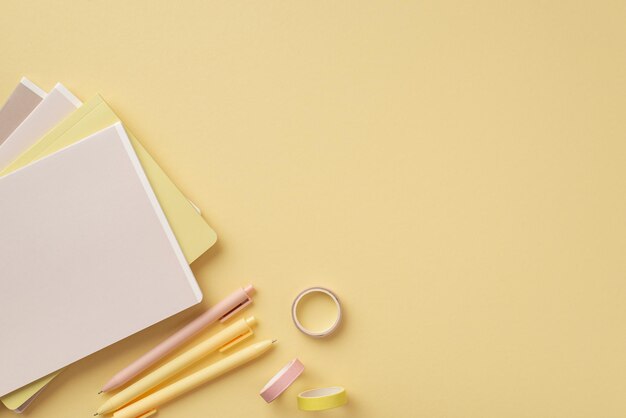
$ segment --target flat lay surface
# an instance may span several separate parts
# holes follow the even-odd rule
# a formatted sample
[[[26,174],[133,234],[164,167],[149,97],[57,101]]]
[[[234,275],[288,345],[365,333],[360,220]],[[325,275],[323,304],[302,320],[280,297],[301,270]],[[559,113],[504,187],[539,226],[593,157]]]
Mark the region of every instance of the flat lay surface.
[[[218,242],[191,265],[204,296],[203,303],[69,366],[51,383],[23,416],[30,418],[90,417],[107,396],[96,394],[109,378],[208,307],[250,282],[258,289],[252,305],[233,319],[253,315],[259,320],[253,337],[241,347],[269,339],[279,340],[263,357],[160,408],[157,417],[301,417],[614,418],[626,416],[626,342],[625,323],[626,271],[626,121],[626,9],[622,2],[374,1],[331,2],[93,1],[26,2],[7,0],[0,5],[0,97],[6,98],[24,75],[48,92],[59,80],[84,102],[100,93],[217,233]],[[315,285],[333,290],[342,303],[342,323],[330,337],[318,339],[301,334],[291,320],[291,303],[302,290]],[[298,411],[297,394],[322,387],[345,387],[349,404],[326,412]],[[268,380],[295,357],[305,365],[304,373],[278,398],[268,405],[258,394]],[[335,304],[322,302],[303,307],[303,321],[316,329],[335,314]],[[184,373],[192,373],[224,356],[215,352]],[[199,342],[224,328],[220,325],[199,336]],[[322,321],[307,309],[325,310]],[[0,418],[15,416],[0,407]]]

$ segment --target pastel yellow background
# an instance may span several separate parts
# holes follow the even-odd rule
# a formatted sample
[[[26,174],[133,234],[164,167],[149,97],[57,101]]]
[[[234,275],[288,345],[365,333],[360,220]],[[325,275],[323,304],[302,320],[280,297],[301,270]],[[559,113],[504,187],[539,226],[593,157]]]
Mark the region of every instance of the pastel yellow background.
[[[0,97],[6,97],[23,74],[47,89],[61,80],[84,101],[100,92],[178,185],[198,205],[219,236],[218,244],[192,266],[206,297],[202,305],[76,363],[59,376],[27,413],[28,418],[89,417],[102,399],[94,395],[108,377],[200,311],[241,284],[251,281],[260,289],[251,312],[261,320],[255,339],[278,337],[277,348],[262,359],[159,410],[160,417],[413,417],[498,418],[502,417],[615,418],[626,416],[626,256],[626,24],[626,9],[622,1],[436,1],[314,1],[221,2],[211,1],[79,1],[31,2],[4,0],[0,7]],[[304,286],[323,285],[335,289],[345,305],[345,326],[330,340],[312,340],[294,330],[289,314],[291,300]],[[294,395],[302,390],[325,385],[345,385],[351,405],[324,414],[298,412]],[[257,393],[272,374],[296,355],[306,364],[305,375],[275,403],[266,406]],[[13,416],[0,409],[0,418]]]

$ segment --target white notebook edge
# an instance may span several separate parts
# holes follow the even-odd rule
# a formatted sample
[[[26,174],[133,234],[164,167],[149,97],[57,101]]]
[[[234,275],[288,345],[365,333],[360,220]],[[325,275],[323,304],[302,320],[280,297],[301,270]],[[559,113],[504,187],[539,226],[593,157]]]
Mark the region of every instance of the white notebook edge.
[[[27,78],[26,77],[22,77],[20,81],[21,85],[22,84],[34,93],[41,97],[42,99],[46,97],[47,93],[33,82]]]
[[[121,122],[117,122],[112,125],[117,130],[120,139],[127,152],[135,170],[145,190],[158,218],[162,225],[168,239],[191,287],[198,303],[202,301],[203,295],[201,290],[182,251],[178,242],[175,237],[170,225],[152,188],[127,134]]]
[[[77,108],[79,108],[83,104],[81,100],[79,99],[65,87],[62,83],[58,82],[54,87],[53,90],[55,90],[62,94],[71,103]]]
[[[3,147],[7,147],[12,141],[13,135],[20,130],[20,127],[28,122],[30,118],[35,117],[32,115],[38,115],[39,109],[46,107],[46,98],[56,92],[57,92],[67,99],[75,108],[72,112],[82,106],[82,102],[63,85],[59,81],[49,93],[45,93],[45,95],[42,99],[28,115],[0,145],[0,150]],[[18,156],[11,157],[12,160],[6,161],[3,166],[0,162],[0,171],[4,170],[8,166],[25,151],[31,147],[28,147],[18,154]],[[30,81],[24,77],[20,82],[23,84],[25,80]]]

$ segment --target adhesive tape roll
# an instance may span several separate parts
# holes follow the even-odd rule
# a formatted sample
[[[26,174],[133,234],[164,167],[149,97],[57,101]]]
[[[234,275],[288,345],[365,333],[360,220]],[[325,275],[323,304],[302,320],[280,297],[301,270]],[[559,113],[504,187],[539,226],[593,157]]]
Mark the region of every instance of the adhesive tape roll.
[[[329,387],[310,390],[303,392],[298,395],[298,408],[305,411],[318,411],[330,409],[345,405],[347,402],[347,395],[345,389],[337,386],[338,387]]]
[[[296,358],[290,362],[277,373],[263,388],[260,393],[261,397],[268,403],[270,403],[284,392],[300,375],[304,370],[304,365]]]
[[[326,337],[334,332],[340,324],[342,317],[342,309],[338,297],[329,289],[321,287],[313,287],[304,290],[296,297],[292,305],[292,318],[297,328],[302,332],[310,336],[318,338]],[[332,299],[337,308],[337,316],[334,321],[334,323],[324,330],[318,331],[308,329],[304,326],[303,326],[298,317],[298,306],[301,300],[307,295],[313,293],[321,293],[326,295]]]

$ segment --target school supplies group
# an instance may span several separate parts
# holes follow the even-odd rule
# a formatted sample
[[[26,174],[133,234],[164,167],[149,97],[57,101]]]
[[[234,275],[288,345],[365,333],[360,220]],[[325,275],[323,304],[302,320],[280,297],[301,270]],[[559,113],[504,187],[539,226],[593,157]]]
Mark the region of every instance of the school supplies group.
[[[11,410],[22,413],[47,384],[67,365],[200,302],[202,294],[189,265],[216,242],[216,235],[193,205],[179,190],[99,95],[84,104],[60,82],[48,93],[23,77],[0,110],[0,264],[4,267],[0,280],[0,325],[12,342],[0,344],[0,400]]]
[[[0,327],[12,340],[0,345],[0,402],[18,414],[24,411],[66,366],[195,305],[204,297],[189,265],[211,247],[218,237],[202,217],[198,208],[187,199],[99,94],[84,103],[60,82],[48,93],[23,77],[0,110],[0,266]],[[226,322],[250,304],[256,288],[247,284],[217,303],[113,376],[101,387],[101,403],[94,415],[111,415],[115,418],[146,418],[156,413],[156,408],[261,356],[274,346],[275,340],[263,340],[229,353],[254,334],[257,320],[253,315],[225,324],[216,333],[172,358],[168,357],[217,322]],[[325,288],[317,287],[304,290],[292,304],[292,318],[297,328],[308,336],[325,337],[337,330],[343,316],[337,295]],[[337,307],[337,316],[329,328],[318,331],[305,328],[298,317],[298,306],[304,295],[319,294],[330,297]],[[342,406],[348,401],[343,387],[329,387],[301,392],[296,399],[300,410],[316,411]],[[269,404],[287,390],[304,370],[303,363],[294,358],[262,388],[260,396]],[[217,351],[221,358],[191,374],[188,369]]]

